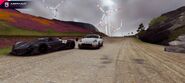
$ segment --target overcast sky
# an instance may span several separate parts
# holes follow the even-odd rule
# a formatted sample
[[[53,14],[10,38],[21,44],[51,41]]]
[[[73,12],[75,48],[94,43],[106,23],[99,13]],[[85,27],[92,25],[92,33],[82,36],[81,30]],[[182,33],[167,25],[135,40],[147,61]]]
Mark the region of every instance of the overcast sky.
[[[19,10],[22,12],[30,14],[47,18],[51,19],[55,18],[56,19],[67,21],[76,21],[90,23],[94,25],[101,31],[105,33],[106,33],[106,24],[107,22],[109,26],[112,34],[108,34],[111,35],[124,35],[130,33],[128,32],[136,31],[137,28],[140,23],[144,23],[146,27],[151,19],[160,15],[163,13],[176,9],[182,6],[185,6],[185,0],[64,0],[61,2],[62,0],[33,0],[34,3],[30,9]],[[109,11],[106,18],[102,20],[101,19],[104,14],[98,7],[103,7],[101,8],[105,11]],[[57,10],[52,9],[52,8],[57,6],[58,5],[56,9]],[[99,26],[100,21],[103,22]],[[122,28],[121,25],[121,19],[122,21]],[[118,28],[121,27],[121,29]],[[58,4],[62,3],[59,5]]]

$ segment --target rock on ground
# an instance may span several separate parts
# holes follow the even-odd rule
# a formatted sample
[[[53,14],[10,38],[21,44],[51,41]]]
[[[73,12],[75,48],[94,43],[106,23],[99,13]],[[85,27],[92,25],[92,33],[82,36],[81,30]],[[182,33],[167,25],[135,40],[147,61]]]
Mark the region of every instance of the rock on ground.
[[[166,51],[171,52],[184,53],[185,53],[185,35],[181,35],[183,36],[179,36],[176,40],[169,43],[170,46],[166,47],[165,50]]]

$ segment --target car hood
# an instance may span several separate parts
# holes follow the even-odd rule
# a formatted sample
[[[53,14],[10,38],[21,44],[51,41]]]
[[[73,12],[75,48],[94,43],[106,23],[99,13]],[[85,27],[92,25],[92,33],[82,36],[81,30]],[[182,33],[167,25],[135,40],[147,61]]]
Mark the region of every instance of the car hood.
[[[94,43],[92,42],[98,39],[96,38],[85,38],[81,39],[81,42],[86,43]]]
[[[27,43],[23,42],[25,43],[16,44],[14,45],[14,49],[25,49],[29,47],[30,45],[30,43]]]

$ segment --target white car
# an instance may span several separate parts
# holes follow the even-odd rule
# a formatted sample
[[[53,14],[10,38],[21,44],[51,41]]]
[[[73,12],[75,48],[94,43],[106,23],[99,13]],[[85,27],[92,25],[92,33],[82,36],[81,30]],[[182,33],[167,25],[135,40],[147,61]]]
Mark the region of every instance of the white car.
[[[80,49],[85,48],[99,48],[103,46],[103,40],[101,36],[96,34],[90,34],[88,35],[83,38],[79,40],[78,45],[78,46]]]

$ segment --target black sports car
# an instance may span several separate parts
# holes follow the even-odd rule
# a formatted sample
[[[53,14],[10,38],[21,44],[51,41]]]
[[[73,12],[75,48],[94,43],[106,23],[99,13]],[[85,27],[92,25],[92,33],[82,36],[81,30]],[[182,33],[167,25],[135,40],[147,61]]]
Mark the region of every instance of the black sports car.
[[[17,42],[14,46],[13,44],[12,51],[10,54],[22,56],[22,55],[26,55],[41,54],[46,53],[54,51],[57,51],[65,49],[71,49],[75,48],[75,41],[73,40],[63,40],[59,38],[38,38],[38,39],[28,42],[21,42],[23,41]]]

